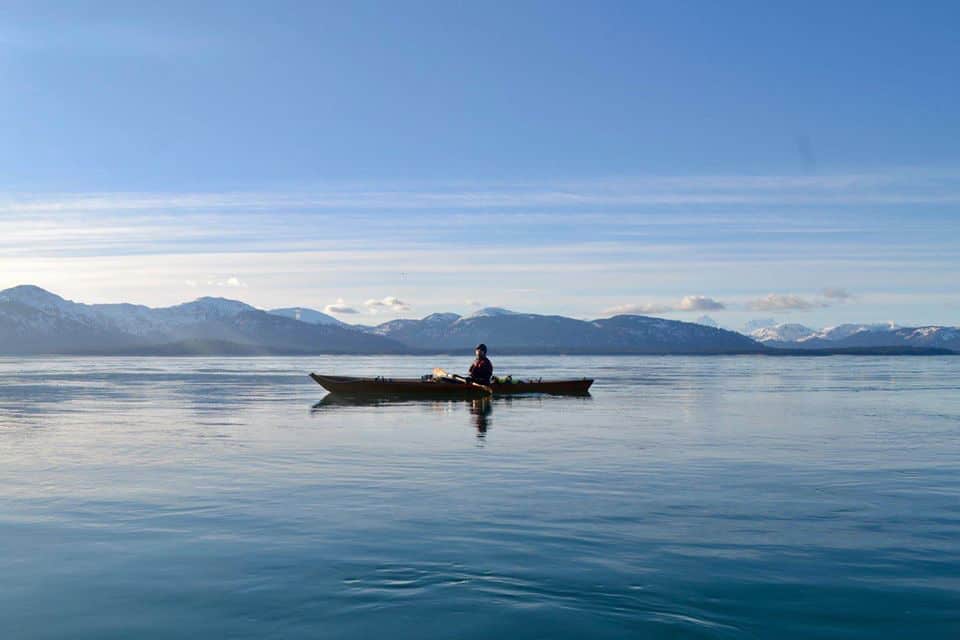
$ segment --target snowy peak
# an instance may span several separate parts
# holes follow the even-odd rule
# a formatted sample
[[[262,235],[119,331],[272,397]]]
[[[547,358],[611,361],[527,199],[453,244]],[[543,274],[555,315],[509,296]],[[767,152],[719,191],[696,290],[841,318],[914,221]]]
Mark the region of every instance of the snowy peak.
[[[796,331],[784,330],[792,325],[779,325],[771,328],[755,331],[751,336],[768,346],[776,348],[796,348],[805,349],[838,348],[908,347],[915,348],[943,348],[960,352],[960,328],[943,326],[900,327],[892,322],[874,324],[844,324],[813,331],[805,336],[798,325],[793,325]]]
[[[755,330],[772,327],[778,324],[774,318],[758,318],[746,322],[743,328],[740,332],[745,335],[752,335]]]
[[[949,348],[955,348],[960,347],[960,327],[926,326],[927,327],[905,328],[898,328],[892,332],[901,336],[905,341],[933,346],[946,346]]]
[[[815,330],[799,324],[794,324],[787,323],[756,329],[750,333],[751,337],[759,342],[768,342],[772,341],[785,342],[792,342],[807,339],[816,334]]]
[[[489,317],[512,315],[517,315],[516,312],[504,308],[496,307],[487,307],[480,309],[469,316],[467,316],[468,318]]]
[[[890,332],[900,328],[894,322],[873,324],[854,324],[850,323],[819,329],[813,329],[800,324],[786,323],[757,328],[749,332],[750,336],[760,342],[791,342],[802,343],[812,341],[821,341],[838,342],[863,333],[876,332]]]
[[[0,301],[16,302],[32,308],[43,309],[60,309],[66,306],[71,306],[75,304],[66,300],[59,296],[34,285],[19,285],[0,292]]]
[[[461,316],[455,313],[433,313],[423,318],[421,321],[428,324],[452,324],[461,318]]]
[[[892,320],[891,322],[875,324],[843,324],[831,327],[826,327],[816,332],[813,337],[833,341],[842,340],[861,332],[870,331],[892,331],[900,328]]]

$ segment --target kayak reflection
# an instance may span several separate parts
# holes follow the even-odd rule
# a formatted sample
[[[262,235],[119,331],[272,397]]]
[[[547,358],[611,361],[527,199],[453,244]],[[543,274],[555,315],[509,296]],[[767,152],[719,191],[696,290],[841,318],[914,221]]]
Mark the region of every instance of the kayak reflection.
[[[575,398],[579,401],[592,400],[591,394],[587,393],[561,397],[553,396],[513,396],[465,398],[453,399],[419,398],[406,395],[379,395],[330,393],[311,406],[311,414],[355,407],[387,407],[418,406],[441,411],[448,411],[454,407],[462,407],[470,417],[471,424],[476,430],[478,438],[483,438],[492,425],[494,405],[506,409],[518,405],[544,407],[559,402],[568,402]]]
[[[418,405],[438,409],[447,409],[452,406],[466,406],[471,419],[472,426],[477,430],[477,435],[482,438],[487,432],[492,422],[493,402],[489,396],[485,397],[465,399],[449,399],[445,400],[414,398],[408,396],[386,396],[352,395],[333,393],[329,393],[311,407],[311,413],[334,410],[339,408],[356,407],[378,407]],[[503,404],[509,404],[511,399]]]

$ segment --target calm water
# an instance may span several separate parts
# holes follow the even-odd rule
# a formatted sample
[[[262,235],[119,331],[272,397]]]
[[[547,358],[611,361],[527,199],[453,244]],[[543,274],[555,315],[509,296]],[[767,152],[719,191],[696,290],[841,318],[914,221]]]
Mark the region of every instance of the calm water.
[[[320,400],[326,393],[306,377],[307,371],[418,376],[438,365],[455,371],[469,364],[452,358],[0,359],[0,637],[7,638],[733,638],[960,638],[960,358],[494,358],[498,373],[597,377],[592,398],[497,398],[492,403],[426,402],[355,405]]]

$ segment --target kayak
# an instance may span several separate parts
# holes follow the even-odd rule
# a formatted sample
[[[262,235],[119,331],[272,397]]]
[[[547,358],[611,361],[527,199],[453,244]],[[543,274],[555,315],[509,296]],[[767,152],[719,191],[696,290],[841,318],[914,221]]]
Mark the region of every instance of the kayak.
[[[493,395],[538,393],[560,395],[582,395],[587,394],[593,379],[553,380],[521,380],[503,379],[495,380],[488,386],[472,384],[454,380],[427,376],[420,378],[393,378],[377,377],[373,378],[325,375],[311,373],[310,378],[332,393],[372,395],[399,395],[433,397],[467,398]]]

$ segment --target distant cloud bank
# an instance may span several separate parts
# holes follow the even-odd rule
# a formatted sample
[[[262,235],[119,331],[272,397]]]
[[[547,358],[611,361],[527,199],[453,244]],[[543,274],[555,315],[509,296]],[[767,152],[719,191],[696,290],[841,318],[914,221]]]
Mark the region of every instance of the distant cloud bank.
[[[234,276],[231,276],[224,279],[218,279],[211,277],[204,281],[198,281],[194,279],[186,279],[184,282],[188,287],[195,288],[202,286],[213,287],[240,288],[248,288],[248,284],[244,281]]]
[[[747,308],[756,311],[780,312],[795,311],[806,311],[829,306],[826,302],[811,300],[794,295],[771,294],[764,297],[747,303]]]
[[[398,313],[410,311],[410,306],[398,298],[393,296],[388,296],[382,299],[370,299],[365,301],[364,305],[370,313],[375,314],[382,311]]]
[[[359,312],[352,307],[348,306],[344,300],[340,297],[335,303],[326,305],[324,308],[324,312],[328,314],[358,314]]]
[[[676,304],[653,303],[625,304],[606,309],[605,313],[610,315],[625,314],[657,314],[675,312],[691,312],[714,311],[726,309],[726,304],[709,297],[696,295],[697,296],[685,296]]]
[[[841,288],[827,288],[822,291],[821,295],[825,298],[833,300],[844,301],[850,300],[855,297],[845,289]]]

